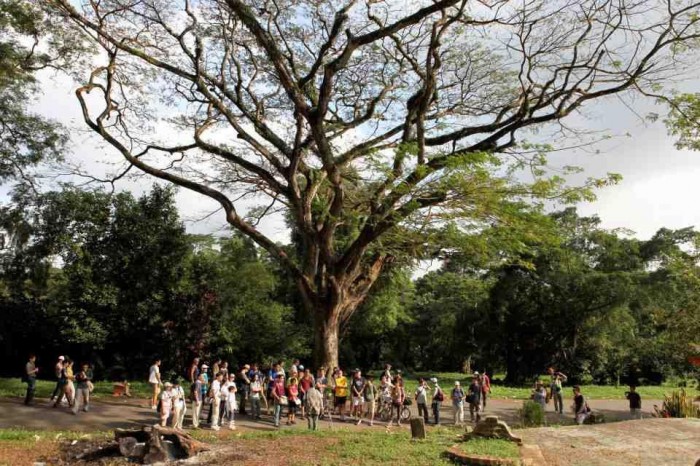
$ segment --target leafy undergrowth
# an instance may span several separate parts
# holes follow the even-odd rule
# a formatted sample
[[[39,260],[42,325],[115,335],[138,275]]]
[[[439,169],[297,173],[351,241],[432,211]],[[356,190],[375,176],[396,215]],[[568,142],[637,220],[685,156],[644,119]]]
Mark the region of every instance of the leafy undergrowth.
[[[499,458],[520,458],[519,447],[515,442],[498,439],[488,439],[474,438],[460,444],[461,449],[467,453],[475,455],[496,457]]]

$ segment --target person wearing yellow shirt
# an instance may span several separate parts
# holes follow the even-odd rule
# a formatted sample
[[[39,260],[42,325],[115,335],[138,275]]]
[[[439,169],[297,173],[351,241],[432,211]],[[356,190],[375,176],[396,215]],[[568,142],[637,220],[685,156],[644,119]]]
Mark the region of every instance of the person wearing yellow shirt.
[[[338,372],[334,380],[335,382],[335,405],[341,418],[341,422],[345,420],[344,412],[348,394],[348,380],[344,375],[342,370],[338,370]]]

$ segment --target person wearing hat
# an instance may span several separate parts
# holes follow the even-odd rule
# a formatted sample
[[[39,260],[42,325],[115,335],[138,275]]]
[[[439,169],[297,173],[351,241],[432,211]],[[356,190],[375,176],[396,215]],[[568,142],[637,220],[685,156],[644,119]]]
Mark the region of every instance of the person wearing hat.
[[[454,424],[458,426],[462,425],[464,420],[464,405],[465,393],[461,386],[460,381],[455,381],[453,390],[451,394],[453,410],[454,418]]]
[[[49,402],[53,402],[58,395],[62,393],[62,383],[61,377],[64,366],[64,360],[65,360],[64,356],[60,355],[55,365],[55,369],[56,385]]]
[[[434,384],[433,388],[432,401],[431,405],[434,417],[435,425],[440,425],[440,410],[442,403],[444,400],[444,393],[438,383],[438,379],[434,377],[430,379],[430,382]]]
[[[173,390],[173,384],[169,382],[165,382],[164,386],[164,390],[160,394],[160,424],[162,427],[166,427],[168,419],[171,413],[173,405],[173,399],[174,395]]]

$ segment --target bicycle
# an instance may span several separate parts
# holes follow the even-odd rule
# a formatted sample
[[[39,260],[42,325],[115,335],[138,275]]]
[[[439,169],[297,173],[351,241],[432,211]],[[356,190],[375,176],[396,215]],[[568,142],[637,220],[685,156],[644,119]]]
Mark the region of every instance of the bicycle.
[[[394,406],[392,400],[386,398],[381,400],[376,414],[382,421],[387,422],[391,421],[393,414],[393,410]],[[400,421],[408,421],[411,417],[411,413],[408,406],[405,402],[400,412]]]

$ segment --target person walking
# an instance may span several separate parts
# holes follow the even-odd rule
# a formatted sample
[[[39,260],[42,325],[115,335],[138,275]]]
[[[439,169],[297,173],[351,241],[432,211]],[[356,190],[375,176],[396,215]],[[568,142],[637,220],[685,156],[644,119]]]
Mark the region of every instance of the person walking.
[[[34,354],[30,354],[28,360],[28,361],[25,365],[23,377],[23,381],[27,384],[27,388],[24,403],[27,406],[31,404],[35,395],[36,387],[36,380],[39,370],[36,366],[36,357]]]
[[[554,410],[560,414],[563,414],[563,383],[565,383],[567,379],[567,376],[551,367],[547,370],[550,376],[550,396],[554,402]]]
[[[440,425],[440,410],[442,403],[444,400],[444,393],[439,386],[437,378],[431,378],[431,382],[434,384],[433,388],[432,399],[432,403],[431,403],[435,425]]]
[[[88,412],[89,408],[90,392],[90,387],[92,376],[88,363],[83,363],[79,372],[75,375],[75,379],[77,386],[75,400],[72,410],[73,414],[76,415],[80,409],[82,403],[82,408],[84,412]]]
[[[481,402],[482,388],[479,382],[480,378],[478,373],[475,373],[472,379],[472,381],[468,389],[468,396],[467,398],[469,403],[470,419],[473,422],[475,419],[478,423],[481,418],[480,414]]]
[[[201,411],[202,407],[203,397],[202,391],[202,387],[204,383],[204,375],[200,373],[191,388],[191,392],[190,397],[192,404],[192,427],[195,429],[199,429]]]
[[[465,394],[463,390],[459,381],[455,381],[454,387],[451,394],[453,411],[454,419],[454,424],[458,426],[463,424],[464,408],[464,404]]]
[[[157,357],[153,362],[149,369],[149,374],[148,381],[151,386],[152,393],[151,400],[151,407],[153,411],[157,409],[158,398],[160,391],[160,387],[163,386],[160,374],[160,368],[161,360]]]
[[[73,408],[75,400],[75,388],[74,383],[75,377],[73,369],[74,362],[67,358],[64,363],[63,376],[65,380],[63,387],[63,394],[66,398],[68,402],[69,407]],[[59,400],[61,399],[61,395],[59,395]],[[53,406],[56,407],[57,403]]]
[[[260,379],[260,374],[256,372],[252,376],[250,387],[250,400],[251,416],[257,420],[261,419],[261,402],[262,392],[263,388]]]
[[[64,364],[65,358],[61,354],[58,358],[57,362],[54,367],[54,371],[56,379],[56,385],[50,399],[50,402],[53,402],[58,395],[62,392],[61,376]]]
[[[418,386],[415,393],[415,398],[417,406],[418,412],[418,417],[422,416],[425,424],[428,424],[427,392],[429,388],[424,378],[420,378]]]
[[[315,386],[313,386],[306,392],[304,400],[305,409],[307,414],[308,426],[309,430],[316,431],[318,427],[318,421],[323,409],[323,396],[321,383],[317,381]]]
[[[364,398],[367,405],[367,416],[369,419],[369,425],[373,427],[374,416],[375,418],[376,409],[377,389],[374,383],[374,378],[370,373],[366,378],[366,382],[364,392]]]
[[[283,407],[288,404],[284,382],[284,375],[281,373],[277,373],[276,379],[273,384],[270,394],[274,403],[274,413],[273,418],[275,427],[279,428],[280,420]]]
[[[481,398],[482,400],[482,413],[486,408],[488,395],[489,396],[491,392],[490,378],[485,371],[480,377],[480,382],[482,390]]]

